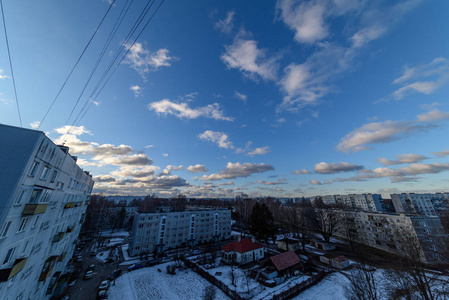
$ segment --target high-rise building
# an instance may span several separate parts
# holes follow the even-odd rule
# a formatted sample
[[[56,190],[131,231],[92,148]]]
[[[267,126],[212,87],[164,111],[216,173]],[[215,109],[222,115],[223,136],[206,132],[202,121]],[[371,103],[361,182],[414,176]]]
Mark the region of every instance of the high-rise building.
[[[129,250],[129,254],[133,256],[142,254],[151,253],[155,251],[160,252],[179,247],[192,246],[202,243],[227,239],[231,238],[231,211],[227,209],[208,209],[197,209],[177,211],[167,211],[147,213],[136,213],[134,219],[132,232],[130,237]]]
[[[430,216],[437,216],[437,212],[436,207],[439,209],[445,209],[447,205],[449,199],[449,194],[445,193],[439,193],[435,194],[427,193],[403,193],[399,194],[390,194],[395,209],[397,213],[404,213],[421,215]]]
[[[330,205],[337,204],[345,206],[346,208],[359,210],[366,211],[386,211],[386,208],[383,202],[382,198],[383,197],[379,194],[364,193],[366,194],[358,194],[338,195],[334,195],[318,196],[322,199],[325,204]]]
[[[69,148],[55,145],[43,132],[4,125],[0,125],[0,286],[0,299],[49,299],[54,292],[67,284],[65,275],[67,264],[72,257],[81,226],[84,220],[85,212],[94,182],[91,175],[76,165],[77,158],[68,154]]]

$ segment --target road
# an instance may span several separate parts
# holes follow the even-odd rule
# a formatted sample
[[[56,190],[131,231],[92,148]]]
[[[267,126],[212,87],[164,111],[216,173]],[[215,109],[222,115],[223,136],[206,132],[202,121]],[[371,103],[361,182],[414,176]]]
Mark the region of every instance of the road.
[[[70,296],[70,300],[95,300],[98,292],[98,289],[102,281],[107,279],[107,278],[114,270],[118,268],[122,270],[122,272],[126,271],[128,266],[121,266],[119,265],[122,259],[117,262],[111,263],[103,263],[96,259],[92,256],[90,254],[91,245],[88,245],[82,252],[83,260],[81,270],[79,277],[76,281],[75,285],[69,287],[68,292]],[[93,264],[95,264],[95,268],[92,279],[84,280],[83,278],[86,271],[88,267]],[[119,256],[123,258],[123,254]]]

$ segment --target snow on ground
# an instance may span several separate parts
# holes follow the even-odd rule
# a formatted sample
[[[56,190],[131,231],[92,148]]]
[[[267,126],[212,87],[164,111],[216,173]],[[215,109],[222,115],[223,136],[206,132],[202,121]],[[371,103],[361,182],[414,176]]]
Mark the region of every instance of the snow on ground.
[[[148,268],[144,268],[130,272],[128,272],[117,278],[115,286],[111,285],[108,292],[108,300],[139,300],[162,299],[179,300],[190,299],[202,299],[205,287],[211,285],[208,281],[189,269],[183,270],[176,270],[176,275],[170,275],[166,273],[166,266],[168,263]],[[216,291],[216,300],[221,300],[230,298],[219,289],[215,287]],[[162,272],[157,271],[158,267]]]
[[[100,235],[102,237],[129,237],[129,232],[127,231],[113,231],[115,232],[109,231],[102,231]]]
[[[101,251],[96,255],[96,259],[104,263],[105,263],[107,259],[109,256],[110,250],[105,250],[107,251]]]
[[[320,282],[316,285],[311,287],[292,299],[295,300],[342,300],[347,299],[345,295],[343,286],[349,282],[347,278],[343,275],[339,273],[334,273],[327,276]]]
[[[255,297],[252,299],[267,299],[273,295],[282,293],[284,291],[288,290],[294,286],[310,278],[309,276],[303,275],[304,276],[299,276],[290,278],[283,283],[276,286],[272,288],[265,287],[265,290],[259,294]]]
[[[136,258],[134,257],[130,257],[127,250],[128,250],[129,246],[129,244],[126,244],[122,245],[122,251],[124,256],[124,260],[126,261],[133,260]]]
[[[121,238],[111,238],[107,244],[105,244],[105,247],[109,247],[120,244],[121,243],[125,240]]]

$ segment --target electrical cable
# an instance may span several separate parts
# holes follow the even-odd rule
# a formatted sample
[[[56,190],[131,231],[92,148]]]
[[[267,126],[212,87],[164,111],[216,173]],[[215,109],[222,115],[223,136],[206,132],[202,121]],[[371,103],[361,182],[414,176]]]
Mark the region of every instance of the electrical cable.
[[[8,38],[7,34],[6,23],[4,15],[3,3],[2,0],[0,0],[0,2],[2,17],[4,29],[5,36],[8,54],[9,61],[14,90],[16,103],[17,104],[17,108],[20,124],[21,127],[23,127],[19,104],[18,99],[14,73],[13,68],[10,51]]]

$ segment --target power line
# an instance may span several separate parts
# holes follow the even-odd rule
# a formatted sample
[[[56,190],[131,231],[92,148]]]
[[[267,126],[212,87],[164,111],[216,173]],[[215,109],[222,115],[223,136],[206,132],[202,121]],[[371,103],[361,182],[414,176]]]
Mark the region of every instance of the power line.
[[[86,51],[95,36],[106,17],[113,6],[115,2],[115,0],[113,0],[110,5],[107,11],[100,22],[90,39],[79,57],[74,66],[67,77],[58,93],[48,109],[38,127],[38,130],[46,118],[51,109],[61,93],[72,74],[75,69]]]
[[[93,92],[87,100],[86,105],[90,99],[90,102],[84,112],[81,110],[78,115],[74,122],[72,123],[71,128],[67,131],[66,136],[74,128],[75,124],[78,125],[92,105],[104,88],[111,78],[114,73],[127,55],[138,39],[154,17],[157,12],[165,0],[162,0],[154,12],[143,27],[131,45],[126,47],[128,48],[126,52],[122,57],[119,63],[115,66],[114,70],[110,73],[106,81],[102,85],[100,89],[96,94],[96,92],[100,86],[103,80],[114,64],[124,47],[123,45],[122,46],[119,52],[115,57],[105,72],[95,88]],[[153,0],[148,10],[147,8],[142,18],[142,12],[141,14],[125,40],[127,40],[123,44],[126,44],[134,33],[154,3],[155,1]],[[95,97],[93,97],[95,93]]]
[[[20,110],[17,93],[13,68],[10,51],[8,38],[7,33],[6,24],[4,15],[3,4],[2,0],[0,0],[0,2],[2,17],[4,29],[5,36],[8,54],[10,67],[14,90],[18,113],[20,124],[21,128],[22,126],[22,122]]]

